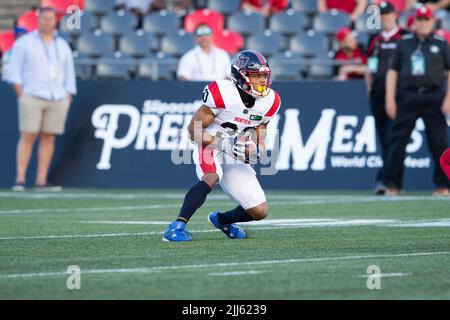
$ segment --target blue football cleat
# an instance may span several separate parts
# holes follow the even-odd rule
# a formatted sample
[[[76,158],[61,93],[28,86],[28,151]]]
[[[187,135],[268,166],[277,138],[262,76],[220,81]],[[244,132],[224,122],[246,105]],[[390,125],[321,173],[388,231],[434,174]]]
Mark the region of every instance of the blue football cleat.
[[[173,221],[169,226],[164,235],[162,239],[164,241],[179,242],[183,242],[192,241],[192,236],[189,232],[185,231],[186,223],[179,221]]]
[[[223,225],[219,223],[218,218],[219,213],[218,211],[214,211],[209,214],[207,218],[210,223],[214,226],[219,229],[226,234],[228,238],[233,239],[242,239],[246,238],[246,234],[244,230],[240,227],[238,225],[234,224]]]

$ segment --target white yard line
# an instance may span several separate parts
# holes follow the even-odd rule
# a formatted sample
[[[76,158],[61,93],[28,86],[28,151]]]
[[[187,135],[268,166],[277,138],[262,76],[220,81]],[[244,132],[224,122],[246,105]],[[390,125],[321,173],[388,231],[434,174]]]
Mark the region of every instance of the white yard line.
[[[214,276],[232,276],[247,275],[260,274],[265,272],[263,271],[259,271],[252,270],[248,271],[239,271],[229,272],[225,272],[219,273],[221,272],[215,273],[210,273],[207,275]]]
[[[296,259],[274,260],[249,261],[243,262],[229,262],[206,264],[177,265],[163,266],[147,267],[120,269],[93,269],[81,270],[81,274],[92,274],[115,273],[147,273],[178,270],[208,268],[225,268],[242,266],[288,264],[294,264],[312,262],[339,261],[350,260],[380,259],[387,258],[417,257],[421,257],[441,255],[446,255],[450,254],[449,250],[441,252],[428,252],[410,253],[394,254],[372,255],[349,256],[331,257],[304,258]],[[0,279],[39,277],[66,276],[68,275],[65,271],[58,271],[54,272],[30,273],[0,274]]]
[[[241,224],[248,227],[250,231],[285,229],[293,228],[328,227],[374,226],[391,227],[408,227],[412,224],[415,228],[419,226],[421,220],[408,220],[404,221],[388,219],[322,219],[269,219],[264,221],[245,223]],[[129,232],[117,233],[95,234],[52,235],[32,236],[18,236],[0,237],[0,241],[23,240],[38,240],[61,239],[92,238],[114,237],[135,236],[163,235],[163,231],[155,232]],[[88,221],[88,223],[100,223],[113,224],[144,225],[148,224],[163,225],[168,225],[170,221],[122,221]],[[441,227],[450,225],[450,219],[437,219],[435,220],[428,220],[424,221],[427,227]],[[188,230],[193,233],[207,233],[220,231],[216,229],[204,229],[200,230]]]
[[[398,272],[396,273],[383,273],[379,274],[380,277],[382,278],[395,277],[399,277],[410,276],[413,274],[411,273],[404,273]],[[360,275],[357,277],[362,278],[366,278],[370,276],[371,277],[376,277],[377,275],[373,274],[367,274],[363,275]]]
[[[78,212],[87,212],[110,211],[121,211],[146,210],[153,209],[176,208],[181,206],[179,204],[175,205],[160,204],[158,205],[150,205],[128,206],[101,207],[86,207],[64,208],[45,208],[8,210],[0,210],[0,215],[3,214],[40,213],[55,213]]]

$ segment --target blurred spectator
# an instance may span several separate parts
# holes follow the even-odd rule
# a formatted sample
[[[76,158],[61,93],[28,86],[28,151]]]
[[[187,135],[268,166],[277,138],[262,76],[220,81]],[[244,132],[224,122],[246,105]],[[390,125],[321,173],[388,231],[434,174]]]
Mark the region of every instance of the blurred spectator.
[[[406,7],[406,9],[410,9],[417,8],[417,6],[422,4],[426,4],[428,8],[430,8],[434,15],[437,19],[441,19],[445,17],[449,14],[450,6],[450,0],[407,0]]]
[[[450,181],[450,148],[447,148],[441,156],[440,159],[440,164],[442,169]]]
[[[116,9],[127,9],[139,16],[143,16],[149,12],[164,9],[166,8],[165,0],[117,0],[117,4]]]
[[[212,45],[212,30],[207,24],[200,24],[195,31],[196,40],[198,45],[183,55],[180,59],[177,74],[178,80],[201,81],[210,81],[222,79],[225,79],[230,72],[230,57],[225,51]]]
[[[450,0],[406,0],[406,9],[411,9],[414,7],[419,4],[426,4],[428,8],[429,8],[434,12],[438,11],[439,10],[449,10],[450,8]]]
[[[193,4],[191,0],[166,0],[167,9],[172,11],[174,12],[179,16],[183,16],[187,14],[193,7]]]
[[[284,11],[288,7],[289,1],[287,0],[242,0],[241,5],[241,10],[249,10],[254,11],[260,13],[265,16],[269,16],[273,13]]]
[[[397,15],[396,10],[392,3],[388,2],[381,2],[379,6],[382,29],[379,33],[373,35],[369,40],[367,52],[368,60],[368,71],[366,79],[368,92],[369,93],[371,110],[375,120],[376,129],[381,148],[381,154],[384,164],[386,163],[390,139],[390,133],[392,126],[392,121],[386,113],[385,106],[385,96],[386,76],[389,66],[389,62],[392,57],[398,42],[402,36],[408,33],[408,32],[399,28],[396,22]],[[382,184],[381,180],[383,176],[383,167],[377,172],[376,181],[375,193],[381,195],[385,193],[386,187]]]
[[[422,118],[425,125],[426,135],[434,164],[434,174],[433,179],[437,188],[434,195],[450,195],[450,184],[439,164],[439,158],[448,146],[448,129],[445,114],[450,114],[450,72],[450,46],[445,40],[434,34],[433,30],[435,22],[432,11],[424,5],[416,10],[415,17],[416,33],[404,36],[398,43],[391,62],[386,81],[386,111],[389,117],[394,121],[391,133],[392,137],[384,173],[383,182],[388,188],[386,195],[398,195],[402,189],[403,181],[404,162],[406,154],[406,147],[416,123],[417,119]]]
[[[8,81],[9,73],[9,64],[12,53],[12,47],[11,49],[3,53],[2,60],[2,81],[10,82]],[[16,42],[22,35],[27,34],[27,30],[21,27],[16,26],[14,29],[14,36]]]
[[[39,137],[38,166],[36,186],[44,190],[56,191],[61,188],[48,183],[47,179],[49,167],[52,159],[55,145],[55,135],[64,133],[66,120],[72,95],[76,93],[76,84],[73,59],[71,50],[67,42],[56,34],[55,28],[57,24],[56,11],[52,8],[47,7],[39,9],[38,29],[20,38],[13,46],[8,79],[13,85],[18,98],[20,139],[17,148],[17,173],[14,191],[24,191],[25,185],[26,173],[36,139]]]
[[[349,14],[350,20],[353,22],[357,20],[357,18],[364,14],[368,4],[368,0],[318,0],[318,8],[319,12],[324,12],[328,11],[332,9],[337,9],[345,12]]]
[[[356,37],[350,29],[346,27],[341,27],[336,34],[336,38],[339,43],[339,50],[335,54],[335,60],[343,63],[338,69],[338,80],[357,79],[364,78],[366,71],[367,57],[364,52],[362,48],[358,43]]]

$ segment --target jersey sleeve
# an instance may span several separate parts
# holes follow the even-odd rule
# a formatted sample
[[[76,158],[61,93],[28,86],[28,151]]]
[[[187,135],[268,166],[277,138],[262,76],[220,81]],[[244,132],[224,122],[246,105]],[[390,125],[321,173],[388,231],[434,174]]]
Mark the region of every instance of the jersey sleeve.
[[[263,121],[264,124],[268,124],[272,118],[276,115],[279,110],[281,106],[281,99],[278,93],[274,90],[273,89],[274,95],[274,100],[270,108],[266,113],[264,116]]]
[[[203,91],[203,95],[202,100],[203,100],[203,104],[210,108],[214,114],[215,116],[220,110],[224,110],[225,108],[224,100],[223,100],[218,83],[215,81],[207,85]]]
[[[400,71],[401,65],[401,59],[403,47],[404,40],[400,40],[399,42],[398,40],[397,46],[394,52],[392,57],[391,57],[389,65],[389,69],[397,71]]]

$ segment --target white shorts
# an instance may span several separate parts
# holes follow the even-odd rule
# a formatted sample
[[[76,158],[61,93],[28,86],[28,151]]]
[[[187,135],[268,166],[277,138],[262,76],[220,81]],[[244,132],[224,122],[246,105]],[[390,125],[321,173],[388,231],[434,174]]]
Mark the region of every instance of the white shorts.
[[[219,183],[223,191],[239,204],[245,209],[249,209],[266,202],[266,197],[256,176],[256,173],[250,164],[245,164],[232,159],[218,150],[208,149],[200,145],[196,144],[193,151],[193,159],[196,166],[196,172],[200,181],[206,173],[216,173],[219,177]],[[224,161],[222,155],[226,158],[231,161]]]

